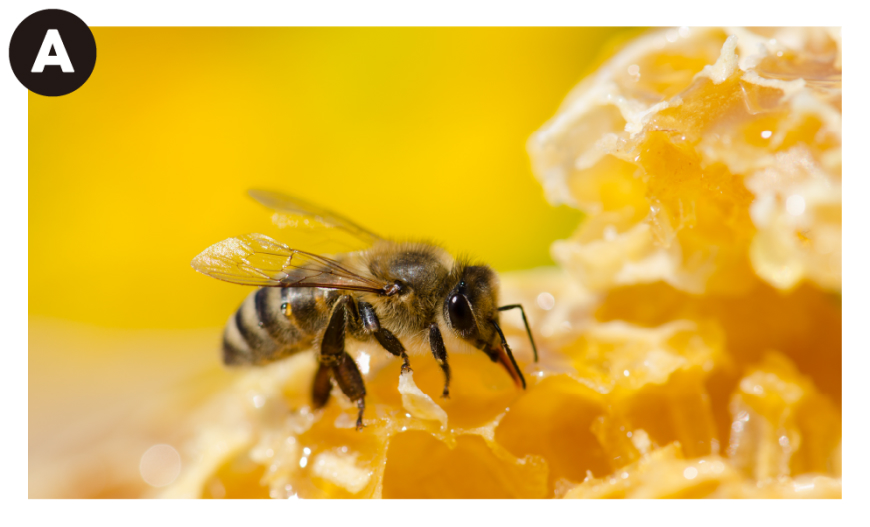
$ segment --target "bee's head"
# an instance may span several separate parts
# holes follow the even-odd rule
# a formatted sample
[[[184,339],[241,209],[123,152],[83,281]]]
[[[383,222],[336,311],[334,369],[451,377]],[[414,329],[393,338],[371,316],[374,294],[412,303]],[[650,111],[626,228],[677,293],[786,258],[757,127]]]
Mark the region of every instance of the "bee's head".
[[[483,348],[499,339],[490,321],[497,319],[497,304],[498,280],[496,274],[487,266],[464,266],[458,274],[458,280],[456,284],[447,296],[444,306],[444,318],[450,329],[457,336],[478,348]]]
[[[475,347],[484,351],[495,362],[500,362],[516,382],[524,386],[524,380],[515,363],[510,357],[510,351],[500,332],[498,317],[498,278],[494,271],[486,266],[462,266],[454,270],[456,281],[454,286],[447,295],[444,305],[444,318],[451,332]]]

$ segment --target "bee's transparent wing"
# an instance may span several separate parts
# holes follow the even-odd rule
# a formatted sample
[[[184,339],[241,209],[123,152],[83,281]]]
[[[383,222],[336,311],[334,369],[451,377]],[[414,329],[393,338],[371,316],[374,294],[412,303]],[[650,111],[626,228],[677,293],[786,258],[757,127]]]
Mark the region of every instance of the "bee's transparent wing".
[[[260,234],[247,234],[234,238],[230,238],[212,245],[193,259],[191,265],[196,271],[221,280],[243,285],[282,287],[310,287],[364,291],[383,293],[388,284],[371,276],[364,276],[350,270],[335,260],[315,254],[293,249],[267,236]]]
[[[275,192],[255,189],[249,191],[249,195],[261,204],[275,211],[271,220],[280,228],[293,228],[294,245],[301,246],[324,253],[350,252],[371,246],[382,238],[345,217],[337,213],[300,199]]]

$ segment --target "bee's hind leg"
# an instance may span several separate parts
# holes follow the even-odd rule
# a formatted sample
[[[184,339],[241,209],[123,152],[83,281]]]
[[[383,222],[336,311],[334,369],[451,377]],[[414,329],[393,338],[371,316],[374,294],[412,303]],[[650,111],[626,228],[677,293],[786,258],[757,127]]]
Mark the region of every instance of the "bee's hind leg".
[[[410,365],[409,358],[404,347],[401,343],[389,330],[382,328],[372,306],[366,302],[360,301],[358,304],[364,330],[369,333],[373,334],[380,345],[390,353],[403,359],[402,372],[408,372],[412,371]]]
[[[341,357],[333,368],[334,377],[343,393],[356,403],[359,410],[356,426],[357,430],[361,430],[364,427],[363,422],[363,415],[365,407],[365,388],[361,373],[352,357],[344,352]]]
[[[435,322],[430,325],[429,340],[431,349],[436,360],[444,373],[445,378],[445,382],[442,395],[443,398],[449,398],[449,385],[451,377],[451,373],[449,365],[447,361],[447,355],[446,350],[440,330]]]
[[[352,401],[356,402],[359,410],[356,428],[360,431],[363,427],[363,415],[365,407],[364,399],[366,394],[363,378],[354,360],[345,350],[345,340],[348,312],[348,303],[352,300],[347,296],[343,296],[336,304],[321,343],[320,366],[315,378],[314,393],[314,402],[315,406],[320,402],[318,389],[323,390],[323,385],[328,384],[330,372],[343,393]],[[321,399],[324,404],[328,398],[329,393],[326,389],[326,395]]]
[[[313,407],[317,409],[325,406],[330,397],[332,385],[331,381],[332,377],[332,367],[321,361],[314,379],[312,393]]]

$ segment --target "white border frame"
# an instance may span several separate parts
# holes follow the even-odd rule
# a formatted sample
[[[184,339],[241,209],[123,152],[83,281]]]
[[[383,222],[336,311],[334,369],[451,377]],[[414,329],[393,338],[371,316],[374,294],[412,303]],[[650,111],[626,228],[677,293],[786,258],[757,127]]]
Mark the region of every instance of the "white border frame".
[[[792,1],[787,3],[744,0],[702,3],[696,0],[595,2],[537,0],[533,2],[480,2],[449,0],[413,3],[396,1],[256,2],[224,4],[160,0],[146,4],[102,1],[6,2],[0,9],[0,26],[5,56],[0,79],[0,126],[4,132],[0,144],[4,184],[0,199],[4,239],[2,265],[7,290],[2,319],[11,336],[4,351],[7,358],[2,374],[4,449],[9,467],[2,482],[4,499],[17,502],[3,513],[13,523],[44,523],[58,524],[78,520],[107,525],[205,522],[226,525],[260,525],[273,520],[283,523],[391,524],[400,522],[427,525],[453,523],[461,518],[503,525],[530,525],[543,522],[597,523],[624,524],[642,515],[645,522],[677,524],[732,525],[790,517],[796,525],[826,523],[867,516],[859,507],[864,496],[870,495],[868,482],[854,476],[858,468],[868,471],[866,407],[864,403],[870,339],[859,330],[869,324],[859,302],[870,297],[867,232],[869,208],[859,200],[870,195],[870,177],[844,177],[844,345],[844,497],[843,501],[649,502],[636,501],[627,503],[466,501],[438,502],[433,511],[427,502],[315,502],[297,500],[291,505],[278,502],[232,502],[210,505],[201,502],[33,500],[19,504],[27,498],[27,435],[27,406],[21,403],[27,393],[27,309],[28,237],[26,223],[28,217],[27,94],[8,67],[8,43],[15,28],[25,17],[41,9],[56,8],[73,12],[91,26],[198,26],[497,25],[824,25],[843,26],[844,59],[848,81],[844,96],[844,174],[860,174],[857,154],[868,149],[858,143],[866,138],[858,127],[868,122],[867,67],[858,57],[866,57],[868,28],[857,25],[867,19],[852,2],[823,0],[826,10],[818,10],[819,1]]]

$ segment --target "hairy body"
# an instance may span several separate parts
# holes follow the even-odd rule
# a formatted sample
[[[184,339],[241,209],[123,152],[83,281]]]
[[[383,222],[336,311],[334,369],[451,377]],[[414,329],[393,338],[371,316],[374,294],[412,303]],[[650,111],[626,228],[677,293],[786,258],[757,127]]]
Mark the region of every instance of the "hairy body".
[[[249,295],[226,325],[223,342],[224,361],[228,364],[265,364],[313,347],[317,349],[336,302],[343,295],[351,295],[357,304],[361,301],[372,305],[381,326],[389,329],[397,338],[408,342],[411,354],[422,354],[428,351],[430,325],[434,322],[444,329],[446,323],[437,303],[447,294],[451,275],[460,276],[466,265],[455,260],[443,249],[433,244],[382,240],[368,250],[340,255],[335,260],[352,270],[365,270],[373,276],[391,283],[401,281],[404,290],[398,295],[384,296],[368,292],[340,291],[335,289],[262,287]],[[360,319],[351,316],[347,328],[349,336],[360,342],[370,342],[375,336],[365,329]],[[463,344],[456,347],[466,351],[468,347]]]
[[[430,350],[446,377],[442,396],[448,397],[451,374],[446,351],[481,350],[505,368],[519,387],[526,384],[500,328],[499,311],[522,307],[518,305],[498,307],[498,277],[490,267],[456,259],[436,244],[417,242],[394,242],[378,236],[335,213],[300,200],[271,192],[251,191],[252,196],[265,205],[285,213],[312,217],[324,232],[339,230],[367,245],[367,249],[328,257],[295,249],[261,234],[249,234],[216,243],[194,258],[190,265],[203,274],[238,284],[262,286],[248,296],[227,323],[223,339],[223,361],[230,365],[263,365],[313,347],[318,353],[318,369],[312,386],[313,406],[320,407],[327,403],[334,382],[359,408],[357,426],[362,429],[365,391],[363,378],[353,358],[346,351],[346,340],[375,341],[386,351],[403,359],[402,371],[411,369],[405,343],[412,352]],[[530,341],[532,336],[523,312]]]

